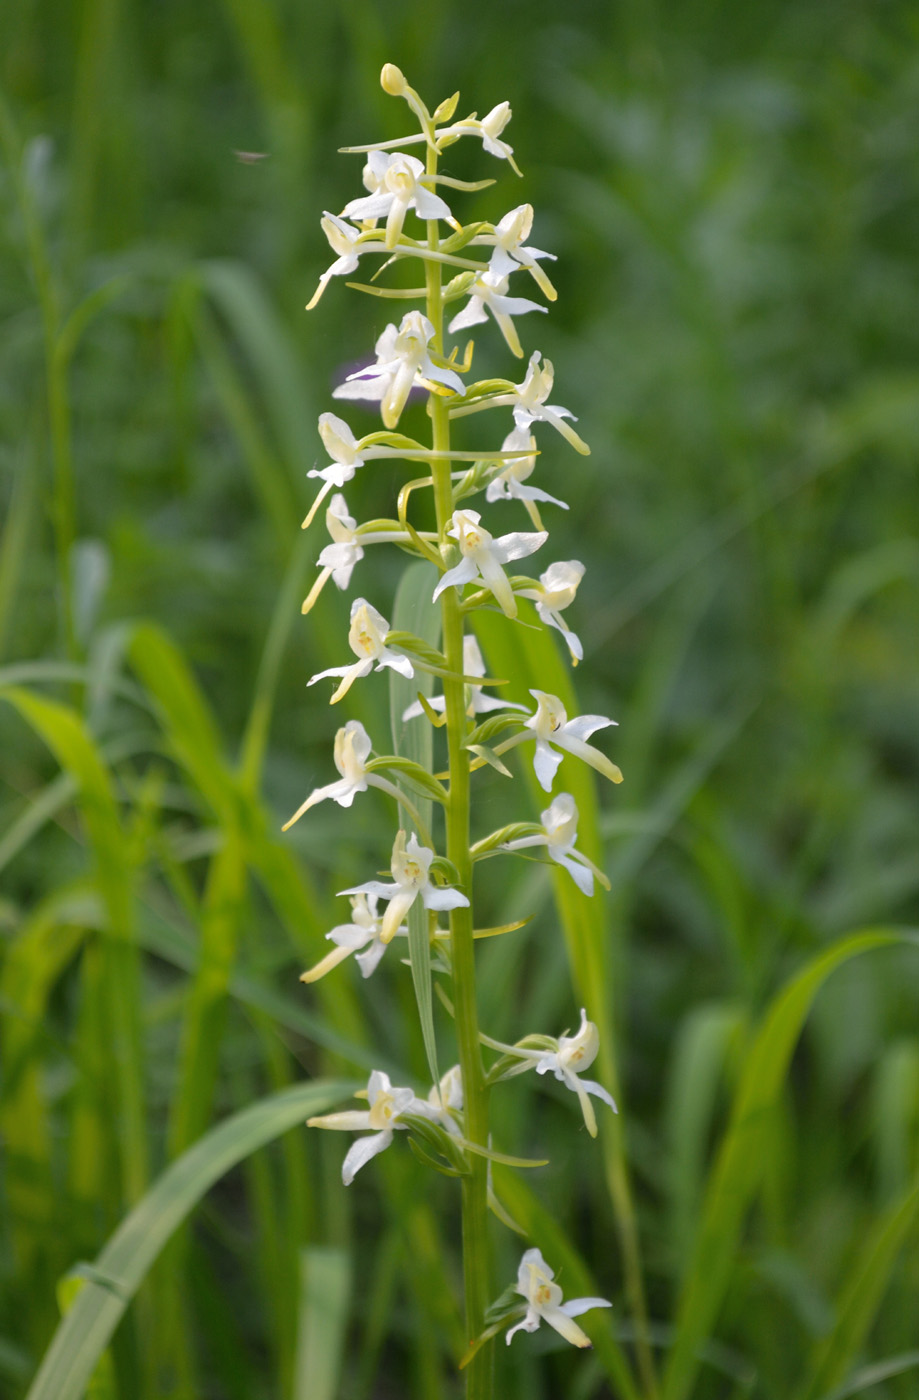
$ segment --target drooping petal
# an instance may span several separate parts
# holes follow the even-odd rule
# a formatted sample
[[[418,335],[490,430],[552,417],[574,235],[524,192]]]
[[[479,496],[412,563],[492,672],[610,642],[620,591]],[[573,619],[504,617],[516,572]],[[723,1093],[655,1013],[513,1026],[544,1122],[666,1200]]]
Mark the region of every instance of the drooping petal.
[[[588,1348],[592,1345],[588,1336],[578,1324],[571,1319],[561,1306],[546,1305],[541,1311],[542,1318],[571,1344],[580,1348]]]
[[[468,898],[459,891],[453,888],[430,885],[422,889],[422,899],[426,908],[441,911],[470,906]]]
[[[378,938],[364,951],[356,954],[355,960],[360,968],[362,977],[367,978],[372,975],[386,951],[386,945]]]
[[[465,557],[458,564],[443,574],[434,591],[432,601],[436,600],[447,587],[461,587],[477,578],[479,572],[476,565],[470,557]]]
[[[547,793],[551,791],[556,772],[562,760],[561,754],[555,752],[545,740],[537,737],[533,761],[535,773],[540,784]]]
[[[590,1094],[601,1099],[605,1103],[614,1111],[618,1113],[618,1108],[613,1098],[604,1087],[595,1081],[584,1079],[579,1077],[579,1082],[582,1088]]]
[[[550,854],[555,861],[563,866],[571,875],[579,889],[587,896],[592,896],[594,891],[594,876],[592,871],[581,863],[573,856],[560,851],[556,852],[550,843],[548,850]]]
[[[507,1331],[505,1339],[507,1344],[509,1345],[514,1335],[520,1331],[531,1333],[537,1330],[540,1324],[540,1319],[538,1315],[532,1307],[528,1307],[524,1318],[514,1326]]]
[[[351,1184],[357,1172],[370,1160],[388,1147],[393,1139],[393,1131],[384,1130],[378,1133],[357,1139],[347,1153],[342,1166],[342,1180],[345,1185]]]

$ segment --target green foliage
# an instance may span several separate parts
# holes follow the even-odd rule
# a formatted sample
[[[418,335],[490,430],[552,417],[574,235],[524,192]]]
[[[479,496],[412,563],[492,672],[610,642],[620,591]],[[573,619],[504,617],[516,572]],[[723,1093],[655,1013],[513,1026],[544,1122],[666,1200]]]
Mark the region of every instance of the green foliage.
[[[453,1395],[462,1348],[454,1245],[438,1228],[451,1183],[397,1150],[342,1195],[339,1143],[285,1130],[320,1110],[324,1081],[379,1066],[420,1089],[454,1051],[432,1039],[437,958],[421,909],[410,936],[411,974],[363,983],[350,962],[307,990],[296,981],[345,909],[334,892],[367,877],[391,842],[396,805],[374,791],[280,835],[280,823],[329,772],[336,713],[304,709],[304,680],[340,660],[348,603],[330,585],[301,621],[323,529],[298,537],[322,449],[314,427],[329,384],[384,326],[391,303],[353,297],[344,315],[334,282],[309,318],[301,311],[330,256],[312,214],[358,194],[360,157],[329,158],[332,146],[407,129],[376,85],[380,64],[394,58],[424,94],[461,90],[462,110],[509,98],[512,140],[560,294],[541,343],[593,456],[574,460],[546,441],[533,477],[572,508],[544,507],[554,554],[589,566],[570,617],[590,663],[572,674],[558,637],[479,608],[471,620],[502,696],[529,705],[532,686],[620,721],[597,740],[626,778],[614,791],[565,759],[559,780],[581,809],[580,843],[613,885],[590,902],[545,864],[492,857],[476,866],[489,925],[527,928],[482,944],[481,1012],[497,1036],[574,1026],[581,1001],[602,1030],[598,1072],[622,1110],[570,1156],[577,1107],[533,1074],[494,1086],[502,1149],[551,1163],[530,1173],[494,1166],[498,1201],[557,1267],[566,1295],[605,1293],[614,1313],[588,1316],[594,1371],[541,1336],[498,1347],[500,1394],[652,1397],[648,1364],[664,1377],[663,1396],[911,1400],[916,1376],[917,951],[894,933],[919,922],[916,822],[917,324],[911,302],[919,203],[913,132],[919,66],[912,8],[668,5],[480,6],[244,4],[132,7],[110,0],[59,7],[8,0],[0,14],[0,869],[0,1392],[11,1397],[75,1394],[93,1372],[97,1394],[239,1397]],[[482,772],[478,838],[544,806],[525,743]],[[389,737],[377,720],[386,682],[373,676],[351,693],[376,746],[430,771],[442,760],[442,734],[417,721]],[[435,654],[429,566],[422,563],[390,617]],[[397,477],[383,462],[368,465],[360,518],[389,517]],[[368,549],[354,586],[391,595],[399,560]],[[482,335],[474,367],[500,393],[521,371]],[[477,208],[498,217],[522,197],[505,169]],[[496,1232],[498,1277],[513,1279],[521,1242]],[[392,680],[395,715],[437,682]],[[486,719],[474,739],[487,765],[503,727]],[[475,176],[460,143],[447,152],[450,175]],[[526,529],[520,506],[496,503],[504,529]],[[191,1219],[192,1201],[244,1155]]]

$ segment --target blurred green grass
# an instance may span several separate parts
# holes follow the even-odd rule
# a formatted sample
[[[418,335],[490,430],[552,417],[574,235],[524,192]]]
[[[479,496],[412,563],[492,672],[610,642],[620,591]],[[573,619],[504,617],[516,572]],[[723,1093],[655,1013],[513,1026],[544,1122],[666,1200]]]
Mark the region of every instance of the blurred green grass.
[[[0,710],[2,917],[0,1392],[21,1397],[56,1324],[55,1283],[78,1258],[91,1258],[148,1181],[217,1116],[314,1072],[355,1075],[377,1060],[426,1082],[409,978],[357,985],[349,967],[306,993],[295,980],[336,918],[332,893],[383,862],[392,818],[373,798],[280,839],[279,823],[328,772],[335,715],[306,702],[305,678],[335,661],[348,603],[328,590],[306,623],[297,616],[319,542],[297,533],[320,448],[314,425],[341,365],[368,351],[387,310],[334,284],[309,318],[301,310],[328,258],[317,217],[356,194],[360,163],[335,147],[409,129],[376,80],[389,59],[430,99],[461,88],[463,109],[512,102],[510,136],[526,182],[505,173],[474,207],[486,217],[531,199],[536,245],[557,252],[558,304],[530,335],[556,365],[556,399],[577,412],[591,459],[544,451],[545,485],[572,505],[551,519],[555,556],[588,563],[576,621],[588,655],[575,677],[581,708],[614,715],[623,786],[600,796],[610,894],[597,994],[617,1030],[623,1130],[662,1349],[702,1206],[706,1173],[763,1008],[786,979],[851,928],[917,922],[919,320],[914,306],[919,180],[914,158],[919,28],[913,6],[671,3],[425,7],[420,4],[139,6],[120,0],[8,0],[0,16],[0,540],[0,682],[27,691],[33,728],[9,705]],[[457,1350],[455,1259],[441,1260],[437,1220],[450,1217],[450,1185],[419,1195],[415,1162],[381,1159],[377,1182],[341,1193],[337,1145],[292,1133],[230,1177],[159,1265],[114,1342],[115,1375],[123,1395],[291,1396],[312,1327],[306,1246],[346,1250],[355,1267],[346,1394],[444,1396]],[[919,1104],[916,953],[891,950],[843,967],[822,991],[771,1118],[764,1175],[693,1397],[826,1395],[843,1380],[819,1349],[833,1331],[838,1286],[915,1182]],[[526,1183],[570,1230],[628,1345],[629,1316],[601,1160],[572,1128],[568,1105],[525,1088],[501,1105],[508,1136],[551,1145],[552,1166]],[[495,1036],[576,1022],[558,923],[548,914],[484,951],[483,1011]],[[891,1265],[875,1325],[845,1364],[906,1354],[915,1343],[916,1235]],[[610,1395],[601,1351],[594,1360],[515,1355],[505,1394]],[[499,922],[546,903],[541,871],[526,865],[483,885]],[[364,560],[361,591],[391,598],[400,563]],[[379,472],[353,511],[388,513],[397,473]],[[374,677],[351,710],[378,734],[386,686]],[[908,1400],[915,1372],[875,1381],[863,1394]],[[499,780],[484,781],[481,823],[508,805]],[[508,357],[482,334],[476,362],[508,373]],[[501,1271],[513,1271],[515,1245],[500,1242]],[[481,172],[457,146],[455,173]]]

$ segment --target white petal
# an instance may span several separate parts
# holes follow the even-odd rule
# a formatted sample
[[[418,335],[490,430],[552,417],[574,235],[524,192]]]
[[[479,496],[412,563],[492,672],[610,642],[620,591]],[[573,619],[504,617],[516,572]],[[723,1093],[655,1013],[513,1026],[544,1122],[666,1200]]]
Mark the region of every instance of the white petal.
[[[605,1102],[614,1112],[618,1112],[617,1106],[614,1100],[605,1088],[595,1081],[579,1078],[579,1083],[584,1090]]]
[[[492,548],[493,555],[502,564],[528,556],[540,548],[549,536],[547,531],[540,532],[515,532],[501,537],[494,541]]]
[[[452,333],[484,322],[488,319],[482,299],[472,295],[466,307],[455,316],[448,325],[448,331]]]
[[[430,885],[422,889],[422,899],[426,908],[437,910],[449,910],[460,907],[469,907],[469,899],[459,891],[451,888],[440,888]]]
[[[533,762],[536,775],[543,789],[547,792],[551,792],[555,775],[563,757],[551,748],[547,742],[537,738]]]
[[[555,860],[569,872],[579,889],[587,896],[592,896],[594,891],[594,876],[591,870],[581,864],[571,855],[561,853],[555,854],[550,846],[550,852]]]
[[[388,900],[391,900],[401,887],[396,884],[372,880],[360,885],[336,892],[340,895],[350,895],[364,893]]]
[[[344,216],[362,221],[368,219],[386,217],[394,200],[392,193],[387,192],[361,197],[351,201],[347,204],[342,212]]]
[[[385,1130],[378,1133],[356,1140],[345,1157],[342,1168],[342,1180],[345,1185],[351,1184],[358,1170],[372,1158],[387,1148],[392,1143],[393,1135],[392,1130]]]
[[[539,1317],[532,1307],[528,1307],[524,1319],[508,1330],[506,1334],[506,1342],[509,1345],[514,1335],[521,1330],[531,1333],[538,1329],[540,1322]]]
[[[386,945],[376,938],[371,946],[363,952],[356,955],[356,961],[360,968],[362,976],[366,978],[372,975],[386,951]]]
[[[404,677],[410,680],[414,675],[414,668],[410,659],[406,656],[384,648],[377,660],[377,670],[388,667],[396,671]]]
[[[580,1326],[569,1317],[561,1306],[554,1306],[550,1305],[541,1310],[543,1319],[573,1345],[583,1348],[591,1347],[591,1343],[589,1338]]]
[[[442,592],[448,587],[461,587],[479,576],[479,571],[471,558],[465,558],[453,568],[446,571],[441,578],[434,591],[432,601],[436,601]]]
[[[564,729],[565,736],[570,736],[578,740],[587,740],[592,734],[605,727],[618,725],[615,721],[601,715],[583,715],[567,722]]]
[[[390,374],[376,375],[370,378],[362,378],[350,379],[334,389],[332,397],[340,399],[379,401],[388,388],[391,378]]]
[[[452,220],[452,214],[449,207],[441,197],[418,184],[413,202],[419,217],[426,220],[431,219],[439,219]]]
[[[594,1297],[584,1297],[586,1298],[573,1299],[560,1305],[560,1310],[570,1317],[575,1317],[595,1308],[602,1307],[613,1307],[612,1303],[606,1299]]]

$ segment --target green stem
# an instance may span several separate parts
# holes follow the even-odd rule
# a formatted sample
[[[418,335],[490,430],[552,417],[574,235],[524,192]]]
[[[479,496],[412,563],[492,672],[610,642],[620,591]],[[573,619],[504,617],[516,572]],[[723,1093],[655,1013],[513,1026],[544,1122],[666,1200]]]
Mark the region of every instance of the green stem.
[[[476,997],[472,897],[472,860],[470,852],[470,779],[469,754],[465,747],[466,703],[463,681],[444,678],[444,687],[449,773],[449,796],[446,808],[446,854],[458,870],[460,886],[471,903],[451,912],[451,940],[456,1030],[464,1096],[465,1137],[484,1148],[488,1143],[488,1099],[480,1048]],[[462,1180],[462,1236],[467,1340],[471,1343],[484,1329],[485,1311],[491,1298],[487,1209],[487,1161],[477,1154],[471,1156],[470,1173]],[[447,589],[442,597],[443,648],[449,671],[463,675],[463,617],[455,589]],[[481,1347],[466,1369],[466,1400],[493,1400],[493,1349],[491,1343]],[[449,461],[441,457],[431,460],[438,531],[442,540],[454,510],[453,487]],[[435,329],[433,349],[443,355],[443,306],[440,262],[425,263],[428,317]],[[446,401],[432,395],[429,404],[433,427],[433,451],[440,454],[450,452],[449,414]],[[437,221],[428,224],[428,246],[436,250],[439,235]],[[428,147],[427,173],[436,174],[437,152]]]

